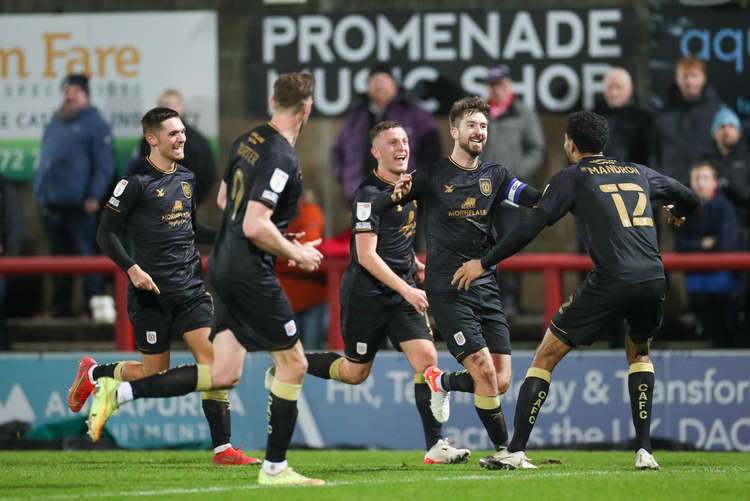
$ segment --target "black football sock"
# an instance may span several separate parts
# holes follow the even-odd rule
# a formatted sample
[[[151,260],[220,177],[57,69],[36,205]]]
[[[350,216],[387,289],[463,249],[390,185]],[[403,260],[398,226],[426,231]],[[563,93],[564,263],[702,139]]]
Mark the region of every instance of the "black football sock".
[[[655,378],[654,369],[652,363],[635,363],[630,365],[628,380],[628,386],[630,397],[632,418],[636,434],[636,450],[642,448],[651,453],[650,430],[652,407],[652,401]]]
[[[228,390],[213,390],[215,391],[202,392],[202,407],[209,426],[212,442],[212,447],[215,448],[224,445],[229,444],[231,439],[231,421],[230,404],[228,398]]]
[[[307,373],[323,379],[332,379],[339,380],[338,375],[338,367],[345,359],[338,354],[333,352],[322,352],[318,353],[305,353],[308,363]]]
[[[285,383],[275,379],[269,394],[267,411],[268,421],[268,434],[265,461],[279,463],[286,460],[286,455],[294,430],[298,413],[297,400],[301,391],[302,384],[295,384]]]
[[[420,416],[425,437],[426,449],[429,450],[436,442],[442,438],[442,426],[434,417],[430,408],[431,391],[424,378],[424,374],[414,374],[414,390],[416,406]]]
[[[539,411],[547,396],[551,378],[551,374],[548,370],[532,367],[527,370],[525,381],[522,383],[517,402],[514,420],[514,433],[511,441],[508,447],[509,452],[521,451],[526,449],[527,443],[538,415]]]
[[[446,373],[443,373],[441,377],[441,385],[445,391],[457,391],[470,393],[474,393],[474,383],[473,379],[467,370]]]
[[[106,377],[113,378],[117,380],[122,380],[121,377],[122,367],[124,366],[124,362],[115,362],[117,363],[102,364],[98,365],[93,369],[92,374],[93,379],[95,380],[101,377]]]
[[[496,449],[506,445],[508,438],[508,432],[503,413],[501,408],[499,395],[491,397],[475,395],[475,409],[488,434],[489,437]]]
[[[132,387],[133,399],[144,398],[180,396],[195,391],[206,391],[211,389],[211,384],[210,366],[202,364],[182,365],[157,374],[133,381],[129,383]]]

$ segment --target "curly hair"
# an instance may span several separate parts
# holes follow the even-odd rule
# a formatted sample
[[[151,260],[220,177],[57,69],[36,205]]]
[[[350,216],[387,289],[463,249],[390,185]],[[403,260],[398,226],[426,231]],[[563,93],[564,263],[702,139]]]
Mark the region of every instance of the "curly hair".
[[[581,153],[599,153],[603,151],[609,137],[609,128],[607,120],[602,116],[590,111],[582,111],[573,113],[568,116],[568,122],[566,131],[568,138],[572,140]]]

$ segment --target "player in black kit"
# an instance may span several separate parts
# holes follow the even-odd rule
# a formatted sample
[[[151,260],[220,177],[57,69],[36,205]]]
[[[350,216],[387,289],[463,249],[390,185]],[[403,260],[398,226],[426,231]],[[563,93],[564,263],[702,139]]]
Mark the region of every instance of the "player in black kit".
[[[414,199],[425,206],[427,235],[426,289],[432,315],[452,354],[469,370],[449,375],[432,366],[426,370],[425,377],[433,392],[433,411],[438,421],[443,422],[448,419],[447,390],[473,391],[475,397],[475,409],[495,448],[506,446],[508,435],[499,397],[509,387],[511,371],[511,349],[508,325],[502,308],[498,287],[493,273],[485,271],[467,292],[458,291],[451,283],[455,271],[466,261],[480,257],[491,248],[495,240],[495,217],[503,200],[531,208],[539,198],[539,191],[514,178],[505,167],[480,161],[479,156],[486,142],[489,107],[479,96],[460,100],[452,106],[449,117],[454,146],[450,157],[440,161],[427,171],[418,171],[412,176],[402,175],[389,200],[386,194],[376,201],[377,211],[387,209],[400,200],[402,204]]]
[[[191,392],[232,388],[239,381],[247,351],[269,351],[274,359],[276,374],[268,401],[268,439],[265,459],[257,481],[262,485],[322,485],[324,481],[304,477],[287,466],[286,453],[296,424],[297,404],[307,365],[290,305],[279,284],[274,271],[275,255],[294,261],[303,271],[312,271],[318,268],[323,256],[315,247],[320,241],[301,243],[285,238],[284,231],[295,213],[302,190],[301,172],[294,145],[311,112],[314,77],[306,73],[282,74],[275,82],[271,104],[273,112],[270,122],[254,129],[236,140],[230,153],[229,172],[225,179],[231,179],[231,185],[221,187],[228,196],[214,252],[209,260],[210,279],[215,289],[216,309],[213,332],[214,358],[212,364],[187,365],[129,383],[100,377],[90,415],[90,421],[101,427],[121,403],[140,398],[174,396]]]
[[[548,392],[552,369],[574,346],[591,344],[614,321],[627,321],[630,330],[625,339],[626,356],[630,366],[628,382],[633,423],[636,431],[635,469],[661,469],[651,453],[650,432],[654,371],[649,354],[650,340],[660,327],[665,290],[665,280],[652,214],[651,201],[658,201],[670,222],[681,226],[685,216],[699,205],[699,198],[683,185],[642,165],[619,161],[601,155],[609,135],[606,118],[586,111],[569,115],[564,147],[571,164],[553,177],[533,214],[483,256],[465,263],[455,274],[454,280],[461,289],[528,244],[547,225],[552,225],[568,212],[574,213],[594,265],[584,281],[554,316],[536,353],[520,390],[516,408],[514,435],[507,449],[479,461],[487,469],[533,468],[524,453],[528,439]]]
[[[212,301],[204,286],[200,256],[195,244],[196,236],[195,203],[193,198],[194,174],[178,163],[184,157],[185,127],[177,113],[169,108],[154,108],[145,114],[141,122],[145,137],[151,148],[149,156],[131,170],[128,176],[119,181],[105,207],[96,239],[102,249],[130,278],[128,293],[128,312],[134,331],[137,349],[142,353],[142,362],[131,361],[100,365],[88,357],[81,361],[76,379],[69,393],[69,403],[75,411],[80,409],[93,388],[93,381],[101,377],[108,377],[123,381],[133,381],[168,369],[170,360],[170,340],[173,335],[181,335],[199,364],[210,364],[213,359],[213,348],[209,339],[213,316]],[[202,392],[202,405],[209,424],[217,465],[259,464],[260,460],[248,457],[231,446],[228,391],[222,390]],[[101,429],[91,426],[90,431],[93,439],[98,440]],[[126,240],[127,249],[123,244],[122,237]]]
[[[417,202],[405,203],[381,215],[372,211],[372,202],[381,194],[390,191],[402,172],[407,170],[410,150],[408,136],[402,125],[392,120],[377,123],[370,131],[371,152],[377,161],[377,167],[360,185],[354,195],[352,206],[352,221],[351,260],[343,276],[340,293],[342,334],[345,344],[345,358],[334,352],[307,354],[309,374],[350,384],[360,384],[368,377],[377,352],[388,338],[403,351],[415,371],[414,382],[415,402],[421,418],[426,444],[425,464],[463,462],[470,456],[470,450],[453,448],[441,435],[441,425],[430,412],[430,391],[423,374],[427,367],[437,364],[437,353],[424,314],[428,304],[425,292],[416,287],[415,282],[424,280],[424,265],[417,260],[414,251],[414,236],[416,229]]]

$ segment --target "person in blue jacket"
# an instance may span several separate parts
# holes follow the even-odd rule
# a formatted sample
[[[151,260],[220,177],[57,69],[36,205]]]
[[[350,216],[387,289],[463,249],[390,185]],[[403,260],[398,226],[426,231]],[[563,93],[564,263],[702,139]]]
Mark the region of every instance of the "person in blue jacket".
[[[683,226],[675,231],[675,249],[679,252],[735,252],[740,250],[738,220],[733,206],[718,188],[718,178],[716,169],[709,162],[700,162],[692,167],[690,174],[691,187],[699,197],[701,204]],[[735,346],[738,327],[738,292],[741,284],[732,271],[722,271],[686,273],[686,286],[691,310],[696,314],[701,331],[713,347],[722,348]]]
[[[45,129],[42,139],[39,163],[34,179],[33,193],[35,201],[40,208],[52,255],[93,255],[98,253],[95,239],[101,202],[113,179],[115,168],[115,161],[112,136],[110,128],[96,108],[90,105],[88,77],[80,74],[67,75],[61,85],[62,103]],[[60,275],[54,278],[53,316],[71,316],[72,276]],[[83,280],[85,298],[90,305],[93,299],[104,294],[103,278],[99,275],[86,275]]]

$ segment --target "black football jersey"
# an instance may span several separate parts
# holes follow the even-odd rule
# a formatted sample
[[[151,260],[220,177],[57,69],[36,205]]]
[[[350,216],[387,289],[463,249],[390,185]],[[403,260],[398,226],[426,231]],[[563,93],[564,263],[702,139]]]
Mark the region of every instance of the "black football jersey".
[[[203,283],[200,256],[195,244],[194,219],[195,204],[193,196],[195,174],[177,163],[171,172],[164,173],[156,168],[146,158],[133,167],[128,175],[117,183],[111,196],[105,205],[105,210],[111,212],[106,216],[113,221],[113,228],[124,232],[127,250],[139,266],[150,275],[162,293],[185,290]]]
[[[498,232],[494,226],[495,214],[504,199],[516,204],[522,200],[520,196],[527,185],[517,179],[505,168],[500,165],[479,161],[475,169],[468,170],[447,158],[439,161],[432,168],[416,171],[412,176],[412,187],[410,192],[403,200],[403,204],[414,199],[424,205],[427,222],[427,251],[425,288],[429,290],[456,289],[450,283],[455,271],[466,261],[480,258],[494,245]],[[494,280],[492,272],[487,272],[471,284],[478,285]]]
[[[373,232],[378,236],[376,252],[391,269],[405,281],[412,284],[416,268],[413,250],[417,219],[417,202],[413,201],[399,205],[391,210],[378,213],[372,210],[372,203],[378,196],[391,191],[393,184],[381,178],[374,170],[362,183],[355,192],[352,204],[352,237],[350,245],[350,262],[345,272],[342,282],[341,297],[348,297],[352,294],[363,296],[397,295],[395,292],[372,275],[359,263],[356,247],[356,233]]]
[[[545,212],[549,217],[548,225],[553,224],[569,211],[574,214],[583,231],[583,238],[588,252],[594,263],[591,278],[599,283],[625,282],[632,283],[665,277],[660,256],[651,201],[660,199],[682,201],[690,205],[696,197],[692,192],[678,182],[643,165],[625,162],[602,156],[588,156],[557,173],[551,180],[538,204],[538,210]]]
[[[238,138],[230,150],[228,167],[223,178],[227,188],[227,202],[209,266],[219,273],[241,273],[260,260],[267,269],[273,269],[276,257],[256,246],[243,232],[242,225],[248,202],[256,201],[274,210],[271,219],[281,233],[285,233],[290,221],[296,216],[298,203],[303,190],[299,161],[293,146],[269,123],[258,127]]]

